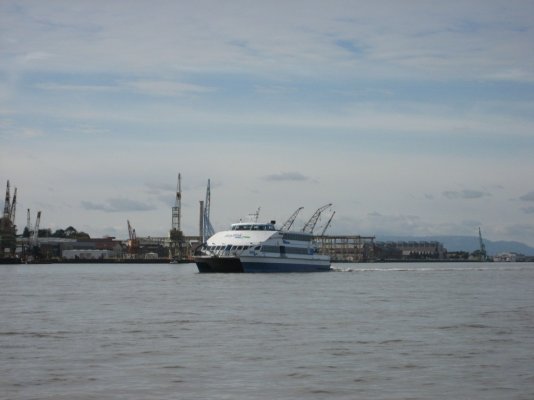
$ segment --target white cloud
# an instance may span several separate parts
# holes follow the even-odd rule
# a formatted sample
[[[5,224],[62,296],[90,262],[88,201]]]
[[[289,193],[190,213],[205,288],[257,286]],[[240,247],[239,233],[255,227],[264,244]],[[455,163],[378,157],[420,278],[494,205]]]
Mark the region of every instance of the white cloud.
[[[178,96],[186,94],[199,94],[212,92],[216,89],[209,87],[186,83],[162,80],[139,80],[133,81],[123,82],[123,86],[143,94],[158,96]]]
[[[6,33],[4,60],[26,68],[38,65],[45,70],[96,70],[117,72],[158,70],[167,71],[215,70],[252,71],[271,75],[275,71],[306,75],[314,71],[331,71],[332,67],[345,74],[355,70],[362,76],[383,73],[417,76],[422,73],[431,78],[468,75],[472,78],[510,76],[531,80],[533,73],[516,65],[531,56],[528,50],[533,36],[529,30],[532,5],[527,2],[502,8],[500,2],[462,4],[461,14],[456,4],[432,3],[409,6],[395,2],[380,2],[363,4],[337,1],[329,2],[254,3],[244,2],[199,2],[188,4],[181,2],[129,3],[126,9],[121,1],[99,4],[78,1],[67,4],[25,3],[15,12],[5,1],[2,24]],[[341,40],[365,48],[364,57],[353,58],[335,43]]]
[[[70,84],[51,82],[45,82],[43,83],[39,83],[35,85],[35,88],[42,90],[60,91],[64,91],[99,92],[105,92],[116,91],[119,89],[117,86],[109,85],[100,85],[78,84]]]
[[[51,82],[36,83],[35,87],[42,90],[63,91],[96,92],[117,92],[121,91],[132,92],[136,92],[142,94],[154,96],[178,96],[186,94],[197,94],[213,92],[214,88],[169,80],[146,80],[141,79],[137,80],[119,81],[112,85],[98,84],[74,84]]]

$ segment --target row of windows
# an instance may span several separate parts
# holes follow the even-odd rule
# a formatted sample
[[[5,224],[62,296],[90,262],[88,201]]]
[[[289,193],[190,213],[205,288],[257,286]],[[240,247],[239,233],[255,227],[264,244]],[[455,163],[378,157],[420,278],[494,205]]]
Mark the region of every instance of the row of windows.
[[[275,253],[296,254],[308,254],[312,251],[307,248],[276,246],[265,245],[263,246],[256,246],[255,250],[261,251],[269,253]],[[219,246],[206,246],[206,250],[214,252],[219,251],[240,251],[248,249],[250,246],[221,245]]]
[[[295,254],[308,254],[310,253],[310,249],[306,248],[290,247],[281,246],[283,247],[277,246],[261,246],[261,251],[269,253],[274,253]]]
[[[225,250],[229,251],[234,250],[244,250],[249,248],[251,246],[241,246],[224,245],[220,246],[206,246],[206,249],[210,251],[216,251]]]
[[[249,224],[243,225],[239,224],[237,225],[233,225],[231,229],[232,230],[241,230],[248,231],[253,230],[270,231],[274,231],[276,230],[274,226],[275,225],[267,224]]]
[[[284,233],[283,235],[283,239],[285,240],[289,240],[304,241],[308,242],[312,240],[312,236],[311,235],[296,233]]]

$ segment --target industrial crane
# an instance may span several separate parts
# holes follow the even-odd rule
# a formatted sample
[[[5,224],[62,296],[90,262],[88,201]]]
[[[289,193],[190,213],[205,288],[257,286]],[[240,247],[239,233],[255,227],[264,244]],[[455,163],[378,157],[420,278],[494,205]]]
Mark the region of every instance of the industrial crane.
[[[16,234],[15,219],[16,197],[17,189],[15,188],[12,202],[10,195],[10,183],[8,179],[7,183],[3,215],[0,215],[0,230],[1,252],[0,257],[4,257],[9,250],[9,257],[15,256],[16,246]]]
[[[288,219],[282,226],[280,229],[282,231],[286,231],[290,230],[290,229],[297,217],[299,213],[304,207],[299,207]]]
[[[15,224],[16,202],[17,198],[17,189],[15,186],[14,191],[13,197],[11,200],[10,191],[10,183],[8,179],[6,189],[4,209],[3,215],[4,223],[10,223],[13,227]]]
[[[313,234],[313,231],[319,219],[322,212],[332,206],[331,202],[328,204],[323,206],[316,210],[314,214],[312,216],[304,226],[302,230],[302,232]]]
[[[10,220],[13,226],[14,225],[15,225],[16,204],[17,196],[17,188],[15,187],[10,210],[9,215]]]
[[[127,220],[128,230],[129,235],[128,248],[130,254],[136,254],[139,248],[139,241],[137,238],[136,234],[135,229],[133,229],[129,221],[130,220]]]
[[[320,236],[324,236],[326,231],[330,225],[333,218],[335,214],[335,210],[330,217],[328,221],[324,227],[322,231]]]
[[[175,204],[172,210],[172,225],[171,229],[176,232],[180,232],[181,228],[181,175],[179,172],[178,177]]]
[[[11,209],[10,204],[10,184],[9,179],[7,182],[6,189],[3,218],[6,220],[6,221],[10,219],[10,213]]]

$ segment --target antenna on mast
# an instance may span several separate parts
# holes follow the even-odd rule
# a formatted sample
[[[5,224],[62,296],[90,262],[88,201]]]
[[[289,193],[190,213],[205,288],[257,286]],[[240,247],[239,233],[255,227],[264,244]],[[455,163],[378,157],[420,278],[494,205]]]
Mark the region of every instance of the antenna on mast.
[[[255,223],[258,221],[261,207],[258,207],[258,208],[255,213],[249,214],[250,219]]]

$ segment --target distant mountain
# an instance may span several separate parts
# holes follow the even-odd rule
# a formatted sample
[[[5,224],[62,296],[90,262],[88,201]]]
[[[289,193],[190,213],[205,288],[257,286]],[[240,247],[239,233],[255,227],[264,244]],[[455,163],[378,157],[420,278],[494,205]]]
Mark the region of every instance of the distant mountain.
[[[429,236],[425,237],[397,236],[385,236],[377,236],[375,241],[437,241],[443,244],[447,251],[463,251],[472,252],[479,249],[479,238],[476,236]],[[486,250],[489,256],[504,252],[511,252],[523,254],[529,256],[534,256],[534,248],[523,243],[512,241],[493,241],[484,239]]]

